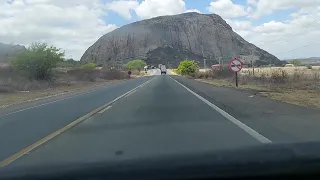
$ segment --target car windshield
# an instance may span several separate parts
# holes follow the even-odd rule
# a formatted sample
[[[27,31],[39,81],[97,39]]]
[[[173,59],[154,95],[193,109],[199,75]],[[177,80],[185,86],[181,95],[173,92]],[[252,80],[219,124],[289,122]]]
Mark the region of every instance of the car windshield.
[[[319,1],[311,1],[242,0],[87,0],[0,0],[0,167],[11,168],[93,163],[98,162],[125,162],[129,160],[151,159],[162,157],[195,156],[207,153],[219,153],[227,150],[234,151],[281,144],[301,143],[320,140],[320,54],[318,50],[319,40]]]

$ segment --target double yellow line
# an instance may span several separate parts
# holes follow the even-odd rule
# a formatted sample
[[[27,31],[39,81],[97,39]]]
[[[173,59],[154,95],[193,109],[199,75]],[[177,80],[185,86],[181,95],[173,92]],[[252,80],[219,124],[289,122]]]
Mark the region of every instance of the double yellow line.
[[[0,167],[4,167],[10,164],[31,151],[45,143],[61,134],[71,128],[87,119],[92,116],[108,107],[112,104],[124,97],[134,92],[138,89],[144,86],[156,78],[157,77],[155,77],[151,79],[131,90],[125,93],[111,101],[98,108],[83,116],[77,119],[71,123],[58,130],[43,138],[16,153],[11,156],[0,162]]]

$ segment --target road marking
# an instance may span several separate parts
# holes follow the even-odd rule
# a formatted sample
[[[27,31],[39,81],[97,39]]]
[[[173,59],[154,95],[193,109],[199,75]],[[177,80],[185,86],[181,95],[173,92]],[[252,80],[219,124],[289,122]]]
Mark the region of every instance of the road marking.
[[[176,80],[169,76],[170,78],[183,87],[198,98],[211,107],[217,111],[222,115],[225,117],[240,128],[256,139],[262,143],[271,143],[273,142],[256,131],[240,121],[229,114],[212,103],[196,93],[191,90],[187,87],[182,84]]]
[[[2,117],[10,115],[24,111],[35,108],[43,106],[57,102],[69,99],[75,97],[84,95],[94,92],[101,90],[100,88],[98,89],[97,89],[90,91],[86,92],[73,95],[60,99],[37,105],[22,109],[12,112],[0,115],[0,117]],[[45,97],[47,98],[42,98],[44,99],[51,98],[49,97]],[[105,85],[100,85],[103,87]],[[65,95],[61,93],[60,95]],[[52,96],[50,97],[54,97],[56,96]],[[106,85],[110,85],[108,84],[107,84]],[[57,96],[59,96],[58,94]],[[42,100],[41,98],[40,100]],[[31,100],[30,102],[32,102]]]
[[[103,113],[112,107],[113,106],[109,106],[107,107],[104,109],[103,109],[97,113],[102,114]]]
[[[71,128],[89,118],[95,114],[105,109],[111,105],[112,104],[124,97],[128,94],[144,86],[156,78],[157,77],[153,77],[153,78],[140,85],[129,91],[125,93],[111,101],[102,106],[79,118],[71,123],[49,135],[39,140],[33,144],[23,149],[9,157],[4,160],[0,162],[0,167],[4,167],[8,165],[21,157],[26,154],[45,143],[61,134]]]
[[[127,97],[131,95],[137,91],[134,91],[130,93],[125,96]]]

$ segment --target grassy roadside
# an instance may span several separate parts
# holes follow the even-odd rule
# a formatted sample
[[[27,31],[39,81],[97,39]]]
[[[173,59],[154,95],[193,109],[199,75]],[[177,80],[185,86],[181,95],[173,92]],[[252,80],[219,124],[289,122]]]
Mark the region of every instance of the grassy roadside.
[[[269,98],[272,99],[296,105],[305,107],[312,108],[320,109],[320,95],[319,90],[305,90],[301,89],[301,90],[279,86],[272,86],[255,84],[251,84],[247,83],[248,84],[239,84],[239,87],[235,89],[241,89],[250,90],[256,92],[261,95]],[[195,80],[210,84],[214,86],[221,87],[231,87],[235,88],[235,84],[231,82],[226,80],[214,79],[197,79]]]
[[[95,82],[85,82],[60,86],[53,88],[48,88],[44,90],[25,91],[9,93],[0,93],[0,108],[2,108],[13,105],[19,104],[25,102],[37,100],[55,96],[61,95],[78,91],[87,91],[92,90],[111,83],[114,82],[121,81],[123,80],[107,80],[109,81]]]

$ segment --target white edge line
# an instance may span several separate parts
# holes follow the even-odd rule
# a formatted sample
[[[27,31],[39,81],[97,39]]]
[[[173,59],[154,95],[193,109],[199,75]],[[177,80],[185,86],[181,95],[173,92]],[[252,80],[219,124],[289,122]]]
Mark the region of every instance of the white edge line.
[[[45,103],[44,103],[30,107],[22,109],[8,113],[4,114],[0,114],[0,117],[2,117],[10,115],[24,111],[35,108],[43,106],[54,103],[65,100],[75,97],[81,96],[84,95],[95,92],[101,90],[100,88],[98,89],[97,89],[90,91],[82,93],[76,94],[60,99],[52,101]],[[42,100],[41,98],[40,100]]]
[[[135,90],[126,95],[126,97],[130,96],[131,95],[137,91]],[[142,85],[141,87],[143,87]]]
[[[98,112],[100,114],[104,113],[106,111],[111,108],[113,107],[111,106],[109,106],[105,108]]]
[[[198,98],[211,107],[217,111],[222,115],[225,117],[240,128],[256,139],[262,143],[271,143],[273,142],[256,131],[240,121],[229,114],[204,98],[191,90],[187,87],[182,84],[176,80],[169,76],[170,78],[183,87]]]

